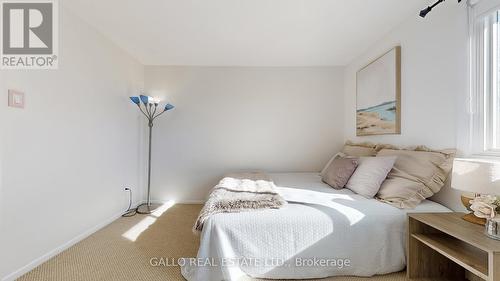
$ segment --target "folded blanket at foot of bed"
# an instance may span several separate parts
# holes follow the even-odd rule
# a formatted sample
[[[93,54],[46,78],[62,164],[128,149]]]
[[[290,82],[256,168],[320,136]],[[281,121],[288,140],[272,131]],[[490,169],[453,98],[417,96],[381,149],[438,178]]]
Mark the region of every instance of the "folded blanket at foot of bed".
[[[203,229],[204,222],[212,215],[219,213],[233,213],[247,211],[252,211],[266,209],[276,209],[286,205],[286,201],[282,197],[276,190],[276,187],[272,180],[265,174],[261,173],[242,173],[238,174],[232,174],[225,177],[212,190],[207,201],[201,211],[193,228],[193,232],[198,233]]]

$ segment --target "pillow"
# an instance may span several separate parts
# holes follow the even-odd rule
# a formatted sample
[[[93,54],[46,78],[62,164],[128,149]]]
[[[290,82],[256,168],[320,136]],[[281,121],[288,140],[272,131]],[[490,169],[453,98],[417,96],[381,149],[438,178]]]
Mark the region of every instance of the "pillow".
[[[344,188],[349,179],[353,173],[356,169],[358,163],[357,159],[353,158],[341,158],[337,159],[334,159],[327,168],[325,172],[322,176],[322,181],[326,183],[335,189],[340,189]]]
[[[368,198],[374,197],[377,193],[382,183],[386,178],[388,174],[391,170],[396,160],[396,156],[391,156],[387,157],[363,157],[358,160],[358,166],[346,185],[346,187],[358,194]]]
[[[350,141],[347,141],[344,146],[343,150],[342,151],[343,153],[350,156],[361,157],[376,156],[377,152],[376,147],[376,145],[371,143],[366,142],[364,143],[354,143]]]
[[[394,169],[390,172],[387,179],[382,185],[377,195],[378,199],[389,204],[402,209],[413,209],[423,200],[435,194],[443,187],[452,167],[455,150],[434,151],[422,146],[409,149],[384,148],[378,152],[377,157],[382,156],[396,156],[397,159],[394,165]]]
[[[346,157],[347,155],[341,152],[339,152],[333,156],[327,163],[320,173],[321,177],[323,177],[326,172],[326,171],[331,164],[335,159],[340,159]]]

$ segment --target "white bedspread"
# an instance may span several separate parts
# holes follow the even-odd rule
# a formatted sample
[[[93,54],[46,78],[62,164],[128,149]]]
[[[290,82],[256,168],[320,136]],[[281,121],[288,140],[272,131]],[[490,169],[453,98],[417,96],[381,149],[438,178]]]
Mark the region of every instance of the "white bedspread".
[[[399,209],[372,199],[367,199],[357,195],[348,190],[335,190],[322,182],[318,174],[308,173],[270,174],[283,198],[290,203],[285,208],[250,212],[219,214],[210,217],[205,224],[201,237],[200,246],[197,259],[186,259],[181,271],[188,281],[204,281],[237,280],[246,275],[263,278],[278,279],[303,279],[345,275],[370,276],[403,270],[406,264],[405,248],[406,216],[407,211]],[[410,212],[446,212],[451,211],[440,204],[430,201],[425,201]]]

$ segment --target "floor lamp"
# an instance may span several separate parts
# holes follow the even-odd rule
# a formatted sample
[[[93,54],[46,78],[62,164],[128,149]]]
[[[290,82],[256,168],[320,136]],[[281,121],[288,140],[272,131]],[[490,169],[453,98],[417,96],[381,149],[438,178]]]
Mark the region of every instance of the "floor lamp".
[[[158,109],[159,104],[159,100],[145,95],[141,95],[138,97],[136,96],[130,97],[131,101],[138,106],[139,109],[142,113],[146,117],[148,121],[149,133],[149,140],[148,163],[148,172],[147,195],[147,202],[142,204],[137,207],[137,213],[142,214],[150,214],[160,205],[151,203],[150,186],[151,188],[151,169],[152,141],[152,137],[153,121],[158,117],[167,111],[174,109],[174,105],[167,103],[161,112]]]

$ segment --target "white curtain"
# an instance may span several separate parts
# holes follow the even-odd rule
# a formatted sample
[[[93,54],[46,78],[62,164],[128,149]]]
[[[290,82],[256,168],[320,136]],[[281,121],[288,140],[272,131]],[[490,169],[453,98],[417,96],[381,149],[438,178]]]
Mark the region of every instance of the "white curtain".
[[[469,85],[468,107],[469,123],[467,124],[468,130],[468,137],[466,142],[461,149],[466,155],[475,154],[483,154],[485,147],[485,129],[485,110],[484,105],[485,91],[488,92],[489,84],[482,82],[491,74],[491,70],[485,68],[484,61],[490,57],[491,48],[489,48],[490,43],[486,43],[491,39],[491,26],[495,19],[491,18],[494,12],[500,9],[500,0],[467,0],[468,7],[469,35],[469,70],[470,74]],[[490,79],[485,80],[491,83]]]

